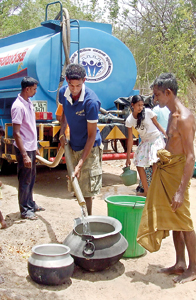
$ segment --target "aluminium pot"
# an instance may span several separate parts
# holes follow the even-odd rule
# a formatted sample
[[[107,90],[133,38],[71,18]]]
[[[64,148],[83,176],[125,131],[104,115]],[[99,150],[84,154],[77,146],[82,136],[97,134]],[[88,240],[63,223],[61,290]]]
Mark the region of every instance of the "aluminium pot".
[[[70,248],[64,245],[60,244],[43,244],[41,245],[37,245],[32,248],[32,253],[28,260],[28,271],[31,278],[36,282],[40,284],[51,285],[58,285],[62,284],[72,276],[74,269],[74,261],[70,254]]]
[[[100,271],[105,269],[109,267],[118,261],[122,257],[128,246],[128,242],[120,232],[122,229],[122,224],[116,219],[112,217],[104,216],[89,216],[85,218],[89,225],[90,231],[87,235],[83,233],[83,221],[79,218],[75,219],[75,223],[73,231],[67,236],[63,243],[70,248],[70,253],[74,259],[75,264],[86,270],[91,271]]]

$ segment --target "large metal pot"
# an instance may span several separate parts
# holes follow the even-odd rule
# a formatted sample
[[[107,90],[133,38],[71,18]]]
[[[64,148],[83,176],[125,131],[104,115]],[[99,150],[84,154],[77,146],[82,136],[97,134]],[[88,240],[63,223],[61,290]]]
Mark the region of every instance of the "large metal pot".
[[[74,268],[74,261],[70,254],[70,248],[64,245],[60,244],[45,244],[41,245],[37,245],[32,248],[32,254],[28,260],[28,271],[31,278],[36,282],[41,284],[52,285],[59,285],[64,283],[68,279],[72,276]]]
[[[73,257],[76,264],[85,269],[91,271],[100,271],[107,268],[111,265],[115,263],[122,257],[128,246],[128,241],[124,238],[120,232],[122,230],[122,226],[120,222],[116,219],[112,217],[104,216],[89,216],[85,218],[89,224],[90,230],[90,234],[83,234],[83,221],[79,218],[75,219],[75,225],[73,230],[66,238],[63,243],[70,248],[70,253]]]

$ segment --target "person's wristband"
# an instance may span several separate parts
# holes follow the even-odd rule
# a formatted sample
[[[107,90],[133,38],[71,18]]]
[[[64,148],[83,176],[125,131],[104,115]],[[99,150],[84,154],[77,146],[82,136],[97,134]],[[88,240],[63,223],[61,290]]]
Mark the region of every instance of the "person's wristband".
[[[61,136],[60,134],[59,141],[61,138],[62,136],[63,138],[64,134],[62,134]]]

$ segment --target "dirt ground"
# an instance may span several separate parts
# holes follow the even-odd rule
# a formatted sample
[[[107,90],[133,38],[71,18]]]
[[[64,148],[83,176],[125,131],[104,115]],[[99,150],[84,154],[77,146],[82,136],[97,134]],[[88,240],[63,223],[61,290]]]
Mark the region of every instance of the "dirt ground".
[[[173,276],[157,273],[160,267],[171,266],[175,261],[175,254],[171,235],[163,241],[161,249],[155,253],[148,253],[138,258],[123,258],[110,268],[100,272],[89,272],[75,266],[73,276],[64,284],[60,286],[46,286],[38,284],[32,281],[28,273],[27,264],[28,258],[31,254],[31,248],[35,245],[47,243],[62,243],[66,236],[73,230],[74,219],[81,216],[81,210],[76,200],[67,190],[67,183],[66,176],[67,172],[65,168],[59,167],[52,169],[42,166],[38,166],[37,171],[37,177],[34,192],[34,200],[40,205],[46,208],[46,211],[37,213],[38,220],[34,221],[20,219],[17,197],[17,177],[15,173],[8,176],[0,175],[0,179],[3,183],[2,191],[3,195],[0,208],[6,220],[8,227],[0,230],[0,273],[4,278],[4,283],[0,284],[0,300],[32,300],[36,299],[49,300],[73,300],[77,299],[84,300],[128,299],[135,300],[166,299],[191,300],[196,299],[196,281],[183,284],[173,284]],[[123,195],[134,194],[137,185],[127,187],[123,185],[119,176],[122,172],[124,160],[103,162],[103,185],[100,196],[95,197],[93,204],[93,215],[107,215],[107,203],[103,200],[109,195]],[[192,218],[196,229],[196,203],[195,199],[196,189],[196,179],[192,177],[190,193]]]

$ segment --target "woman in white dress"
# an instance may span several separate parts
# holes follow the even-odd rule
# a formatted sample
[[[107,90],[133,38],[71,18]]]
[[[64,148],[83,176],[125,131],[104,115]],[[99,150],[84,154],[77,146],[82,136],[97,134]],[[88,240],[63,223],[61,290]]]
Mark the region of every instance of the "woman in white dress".
[[[134,127],[138,132],[140,136],[141,140],[134,155],[133,162],[137,168],[144,190],[144,193],[137,193],[137,195],[146,196],[148,189],[148,185],[145,170],[146,167],[152,166],[154,173],[158,159],[157,154],[157,150],[165,148],[165,144],[161,131],[165,137],[167,137],[165,131],[159,123],[157,122],[156,115],[150,108],[145,108],[144,103],[144,98],[140,95],[136,95],[132,97],[131,106],[132,113],[128,117],[126,120],[125,126],[128,127],[128,132],[127,155],[126,166],[129,166],[131,164],[130,155],[133,144],[133,140],[132,127]]]

